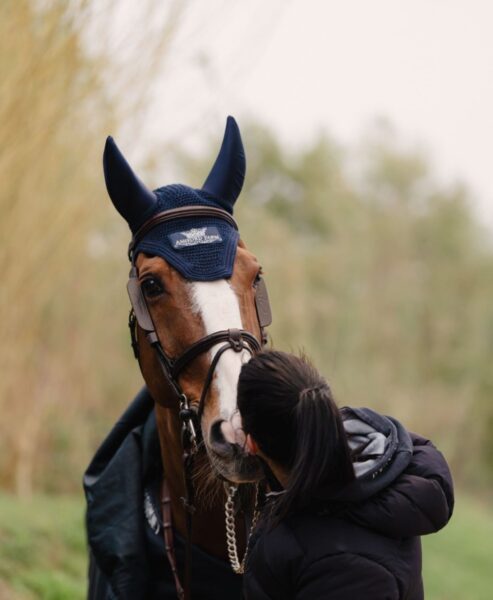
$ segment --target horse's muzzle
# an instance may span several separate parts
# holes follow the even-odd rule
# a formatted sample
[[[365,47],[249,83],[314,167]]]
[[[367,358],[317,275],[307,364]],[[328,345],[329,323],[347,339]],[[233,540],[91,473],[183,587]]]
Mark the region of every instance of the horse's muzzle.
[[[229,421],[217,420],[211,427],[206,445],[209,456],[214,467],[224,478],[237,483],[256,481],[263,477],[263,472],[260,463],[255,456],[248,454],[245,450],[245,436],[241,429],[233,430]]]

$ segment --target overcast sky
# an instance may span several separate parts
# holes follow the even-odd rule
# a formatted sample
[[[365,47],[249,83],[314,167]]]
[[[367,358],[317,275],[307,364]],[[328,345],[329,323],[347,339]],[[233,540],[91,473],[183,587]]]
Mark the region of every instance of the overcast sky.
[[[493,150],[493,0],[248,0],[210,0],[203,2],[194,0],[186,13],[175,42],[169,68],[158,89],[158,128],[152,118],[152,135],[162,138],[165,131],[177,140],[183,132],[188,136],[219,135],[227,113],[245,119],[250,116],[270,124],[287,143],[295,145],[304,142],[323,127],[342,144],[354,145],[375,118],[386,117],[393,123],[405,142],[425,146],[433,159],[439,176],[448,181],[464,179],[473,191],[481,218],[493,227],[493,180],[491,173]]]

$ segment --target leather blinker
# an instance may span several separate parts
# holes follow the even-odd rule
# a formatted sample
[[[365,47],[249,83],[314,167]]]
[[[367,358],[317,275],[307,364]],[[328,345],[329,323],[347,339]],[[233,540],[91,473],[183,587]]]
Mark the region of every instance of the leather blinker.
[[[272,322],[272,315],[266,284],[263,278],[260,278],[257,284],[255,298],[255,302],[258,320],[261,328],[268,327]]]
[[[138,324],[146,333],[153,332],[155,328],[142,293],[138,279],[136,268],[133,266],[130,271],[129,278],[127,285],[127,290]]]

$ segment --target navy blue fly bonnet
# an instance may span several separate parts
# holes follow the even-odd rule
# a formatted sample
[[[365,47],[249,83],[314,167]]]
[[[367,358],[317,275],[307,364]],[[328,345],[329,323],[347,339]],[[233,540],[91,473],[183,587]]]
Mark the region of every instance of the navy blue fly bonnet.
[[[128,223],[133,235],[152,217],[163,211],[190,206],[203,206],[223,209],[232,215],[234,204],[243,186],[246,165],[244,150],[238,125],[231,115],[227,120],[223,142],[217,158],[202,188],[196,189],[180,184],[169,185],[150,191],[135,174],[111,137],[107,139],[103,157],[104,174],[108,193],[115,207]],[[239,235],[233,225],[226,220],[214,215],[200,216],[195,215],[164,222],[153,227],[140,238],[133,251],[134,256],[141,252],[162,257],[185,278],[198,281],[207,281],[231,277]]]

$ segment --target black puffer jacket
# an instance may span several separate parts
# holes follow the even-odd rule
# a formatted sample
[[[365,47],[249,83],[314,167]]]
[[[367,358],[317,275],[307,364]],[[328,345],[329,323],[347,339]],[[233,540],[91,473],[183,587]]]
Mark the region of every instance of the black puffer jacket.
[[[361,600],[420,600],[424,598],[421,574],[421,546],[419,536],[437,531],[447,523],[453,511],[453,489],[451,476],[445,459],[428,440],[409,433],[396,421],[379,415],[368,409],[342,409],[350,445],[356,454],[355,471],[358,478],[335,496],[321,491],[310,510],[286,518],[274,530],[262,525],[252,538],[244,581],[244,591],[246,600]]]

